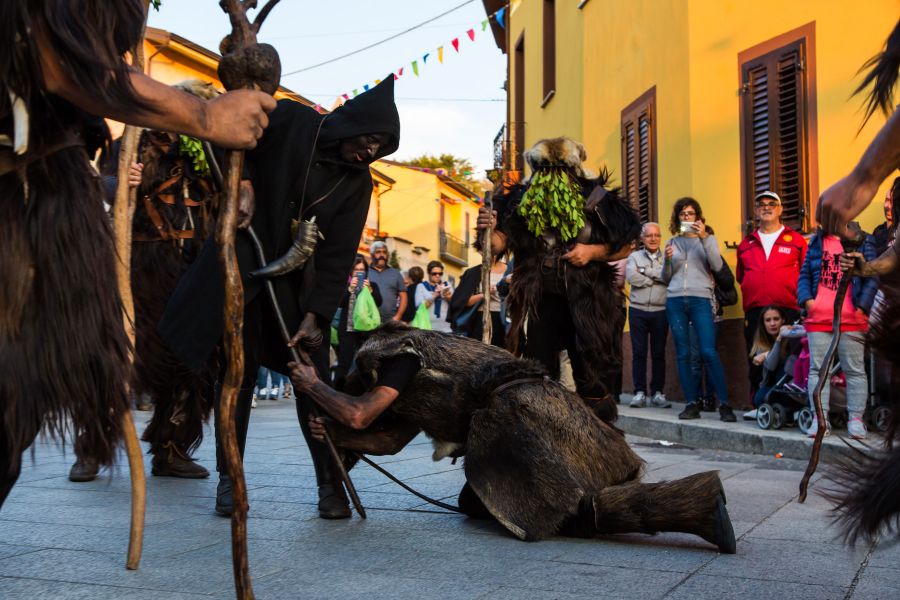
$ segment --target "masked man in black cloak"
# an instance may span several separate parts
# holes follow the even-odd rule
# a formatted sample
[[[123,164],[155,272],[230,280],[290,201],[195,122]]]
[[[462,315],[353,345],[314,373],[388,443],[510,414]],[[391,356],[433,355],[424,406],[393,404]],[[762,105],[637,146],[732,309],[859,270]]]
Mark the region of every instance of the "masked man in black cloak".
[[[399,117],[393,98],[393,76],[389,76],[377,86],[326,115],[292,101],[282,100],[270,117],[270,126],[254,151],[247,153],[247,167],[257,200],[251,227],[262,243],[267,263],[285,255],[291,247],[297,222],[315,220],[321,237],[312,256],[302,268],[271,278],[288,330],[296,333],[291,342],[307,350],[319,374],[328,381],[328,346],[321,343],[345,289],[347,272],[351,269],[368,211],[372,185],[368,164],[397,150],[399,142]],[[216,349],[223,332],[224,280],[214,241],[210,239],[170,300],[160,324],[161,337],[186,365],[199,371]],[[281,337],[262,279],[250,275],[260,267],[248,232],[238,231],[236,250],[244,288],[244,377],[238,399],[236,413],[238,440],[242,456],[245,446],[253,389],[259,365],[284,373],[291,355]],[[348,500],[324,444],[310,438],[302,402],[297,401],[298,416],[314,462],[318,485],[320,517],[345,518],[350,516]],[[228,516],[232,509],[231,481],[225,472],[225,462],[217,430],[217,466],[220,476],[215,510]]]
[[[207,102],[168,87],[130,68],[123,56],[140,41],[147,3],[142,0],[5,0],[0,3],[0,506],[4,501],[21,471],[21,456],[42,428],[55,435],[73,431],[82,449],[103,464],[112,462],[121,433],[123,415],[129,408],[127,391],[129,346],[115,274],[116,257],[99,178],[88,162],[83,131],[89,114],[114,118],[123,122],[205,138],[229,148],[253,146],[267,124],[267,114],[276,102],[263,92],[240,90]]]

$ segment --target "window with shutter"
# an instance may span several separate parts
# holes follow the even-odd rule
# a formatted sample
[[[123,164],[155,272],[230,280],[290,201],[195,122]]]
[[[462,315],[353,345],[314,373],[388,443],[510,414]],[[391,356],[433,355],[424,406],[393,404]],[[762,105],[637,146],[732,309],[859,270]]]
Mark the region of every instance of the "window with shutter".
[[[782,220],[786,225],[804,232],[810,229],[810,203],[815,196],[815,139],[814,65],[813,24],[809,25],[769,41],[739,55],[741,74],[741,139],[743,208],[746,234],[754,229],[754,197],[765,189],[774,191],[782,197],[783,211]]]
[[[555,94],[556,86],[556,36],[555,13],[555,0],[543,0],[543,99],[541,105],[542,107],[546,106]]]
[[[655,88],[654,86],[622,111],[622,187],[624,195],[639,213],[642,222],[656,221],[658,213],[657,206],[657,195],[655,121]]]

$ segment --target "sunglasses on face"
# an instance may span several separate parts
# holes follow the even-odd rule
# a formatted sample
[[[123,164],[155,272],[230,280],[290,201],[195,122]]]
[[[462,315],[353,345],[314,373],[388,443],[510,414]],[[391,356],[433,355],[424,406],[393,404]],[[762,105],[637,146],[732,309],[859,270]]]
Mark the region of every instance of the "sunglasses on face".
[[[443,271],[436,271],[429,274],[432,276],[439,276],[443,275]]]

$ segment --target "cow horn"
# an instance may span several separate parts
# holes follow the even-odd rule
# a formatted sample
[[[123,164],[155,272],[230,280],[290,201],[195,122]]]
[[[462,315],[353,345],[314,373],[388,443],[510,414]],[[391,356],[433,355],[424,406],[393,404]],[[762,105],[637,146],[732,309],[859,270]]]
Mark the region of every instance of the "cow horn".
[[[251,272],[251,277],[266,278],[277,277],[294,271],[304,266],[314,252],[319,238],[325,239],[320,234],[314,216],[311,220],[300,223],[291,246],[284,255],[258,270]]]

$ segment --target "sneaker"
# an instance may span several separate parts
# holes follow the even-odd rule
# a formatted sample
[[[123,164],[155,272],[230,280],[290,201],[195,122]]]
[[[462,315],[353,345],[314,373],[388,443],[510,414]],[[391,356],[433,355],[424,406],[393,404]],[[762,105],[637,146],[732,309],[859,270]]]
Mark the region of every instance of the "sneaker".
[[[645,394],[643,391],[639,391],[634,394],[633,398],[630,403],[629,406],[633,408],[641,408],[645,407],[647,403],[647,399]]]
[[[860,417],[855,416],[849,419],[847,427],[848,432],[851,438],[859,440],[867,438],[867,430],[864,423]]]
[[[807,434],[809,438],[815,438],[817,434],[818,428],[818,423],[817,418],[815,415],[813,418],[812,424]],[[830,423],[826,418],[826,429],[824,435],[826,437],[830,435],[831,427]]]
[[[683,411],[679,413],[678,418],[682,420],[692,419],[696,419],[701,418],[700,409],[697,403],[693,403],[687,405]]]
[[[724,422],[736,422],[736,417],[731,407],[727,405],[720,405],[718,410],[720,415],[720,420]]]
[[[742,417],[744,420],[748,420],[753,421],[757,420],[758,410],[759,409],[754,409],[752,410],[744,413]]]
[[[251,403],[251,408],[255,408],[258,406],[257,397],[255,394],[252,398]]]
[[[655,407],[664,408],[669,408],[673,405],[667,399],[665,395],[661,392],[657,392],[651,397],[650,404]]]

